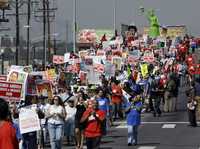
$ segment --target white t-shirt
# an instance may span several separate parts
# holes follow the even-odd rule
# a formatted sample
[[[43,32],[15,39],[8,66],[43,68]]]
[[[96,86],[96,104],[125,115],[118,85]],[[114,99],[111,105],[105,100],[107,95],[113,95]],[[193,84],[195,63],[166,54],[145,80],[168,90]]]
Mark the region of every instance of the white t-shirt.
[[[64,113],[64,108],[61,106],[51,105],[48,110],[48,114],[50,115],[55,114],[59,114],[63,115]],[[58,116],[54,116],[48,119],[48,123],[53,124],[64,124],[64,120]]]
[[[71,107],[68,105],[66,105],[65,108],[67,115],[65,119],[66,121],[70,119],[74,120],[75,119],[76,109],[75,107]]]

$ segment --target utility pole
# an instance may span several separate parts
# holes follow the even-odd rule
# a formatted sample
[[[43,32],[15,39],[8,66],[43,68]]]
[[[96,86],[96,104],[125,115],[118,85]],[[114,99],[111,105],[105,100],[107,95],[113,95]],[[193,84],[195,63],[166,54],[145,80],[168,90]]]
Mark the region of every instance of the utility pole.
[[[43,65],[45,69],[47,60],[51,61],[50,60],[51,50],[51,35],[50,33],[51,29],[50,24],[55,18],[55,11],[58,9],[55,6],[55,0],[51,0],[51,4],[49,0],[43,0],[38,2],[38,7],[35,11],[34,16],[36,21],[39,22],[43,22],[43,54]],[[49,57],[47,59],[47,46],[48,48],[48,53]],[[41,7],[40,5],[41,3]]]
[[[46,69],[46,2],[47,1],[43,0],[43,67],[45,71]]]
[[[2,72],[0,73],[4,74],[4,51],[1,55],[1,59],[2,57],[1,61],[1,65],[2,71],[1,69]]]
[[[54,53],[56,56],[57,52],[57,47],[56,42],[56,38],[54,36]]]
[[[46,5],[47,3],[47,22],[48,36],[48,59],[50,63],[52,55],[51,48],[51,27],[50,20],[50,16],[49,12],[50,14],[49,9],[49,0],[47,0]]]
[[[8,9],[10,9],[12,6],[15,10],[15,13],[11,14],[5,14],[8,16],[15,16],[15,19],[16,23],[15,21],[16,25],[15,23],[16,29],[16,42],[15,40],[16,44],[15,42],[16,49],[15,54],[15,62],[17,66],[19,63],[19,58],[20,42],[20,23],[19,16],[22,15],[28,15],[25,13],[19,13],[19,8],[21,8],[25,2],[24,0],[9,0],[9,5]],[[7,21],[9,20],[4,18],[4,14],[3,12],[3,17],[1,18],[5,21],[3,22],[9,22]]]
[[[19,46],[20,42],[19,44],[20,40],[20,31],[19,24],[20,26],[19,19],[19,1],[17,0],[16,1],[15,5],[16,3],[16,65],[20,64],[19,63]]]
[[[28,11],[27,16],[27,57],[26,64],[29,65],[30,57],[30,26],[31,12],[31,0],[28,0],[27,9],[27,13]]]

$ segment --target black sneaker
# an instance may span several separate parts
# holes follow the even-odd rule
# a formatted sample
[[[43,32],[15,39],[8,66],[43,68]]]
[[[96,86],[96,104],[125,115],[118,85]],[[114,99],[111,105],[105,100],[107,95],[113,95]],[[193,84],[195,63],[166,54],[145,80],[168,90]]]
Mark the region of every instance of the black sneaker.
[[[128,143],[128,146],[132,146],[132,144],[130,143]]]

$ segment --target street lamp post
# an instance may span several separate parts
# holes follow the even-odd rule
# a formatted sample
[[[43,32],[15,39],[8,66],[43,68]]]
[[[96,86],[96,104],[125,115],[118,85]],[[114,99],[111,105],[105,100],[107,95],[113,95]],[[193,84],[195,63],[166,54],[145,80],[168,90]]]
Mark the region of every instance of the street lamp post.
[[[75,54],[76,50],[76,41],[77,27],[77,12],[76,8],[77,4],[77,0],[73,0],[73,5],[74,9],[72,10],[74,10],[73,15],[73,27],[74,25],[73,30],[74,30],[73,33],[73,50]]]
[[[19,45],[20,43],[19,44],[20,40],[20,31],[19,24],[20,26],[19,21],[19,2],[20,1],[16,0],[15,5],[16,3],[16,65],[20,64],[19,63]]]
[[[116,0],[112,1],[114,2],[113,9],[113,22],[114,32],[116,32],[116,10],[117,4]]]

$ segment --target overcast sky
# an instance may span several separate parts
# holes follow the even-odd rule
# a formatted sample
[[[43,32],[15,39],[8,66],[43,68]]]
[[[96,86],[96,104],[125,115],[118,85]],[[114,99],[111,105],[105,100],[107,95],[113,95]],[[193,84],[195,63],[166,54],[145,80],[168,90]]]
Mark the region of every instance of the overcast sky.
[[[200,4],[200,0],[116,0],[117,6],[117,26],[120,30],[120,23],[131,24],[133,21],[136,25],[141,26],[148,25],[147,19],[143,16],[139,15],[139,7],[142,5],[147,9],[153,8],[156,9],[156,13],[159,19],[160,25],[187,25],[189,32],[196,35],[200,35],[200,10],[199,8]],[[79,28],[88,28],[109,29],[113,29],[113,4],[114,0],[77,0],[77,13],[78,23]],[[73,0],[57,0],[57,4],[58,8],[56,15],[56,19],[54,32],[59,33],[59,38],[66,39],[66,22],[68,22],[68,25],[72,25],[73,15]],[[32,38],[36,38],[38,36],[42,36],[42,23],[33,23],[32,26],[33,26],[31,34]],[[15,23],[14,18],[11,20],[10,27]],[[22,16],[21,19],[21,24],[26,24],[22,20],[26,17]],[[72,27],[70,27],[69,34],[68,38],[71,38],[71,31]],[[21,28],[22,32],[26,34],[25,29]],[[11,34],[16,31],[14,29]]]

